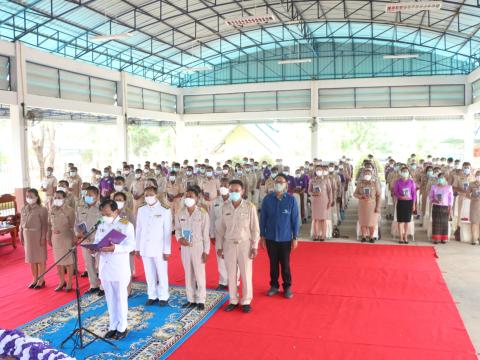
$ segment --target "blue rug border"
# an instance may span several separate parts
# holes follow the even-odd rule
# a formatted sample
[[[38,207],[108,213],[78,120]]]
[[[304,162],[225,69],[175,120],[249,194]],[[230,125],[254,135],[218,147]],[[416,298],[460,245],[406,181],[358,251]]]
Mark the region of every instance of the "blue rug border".
[[[163,360],[168,358],[204,324],[219,308],[225,304],[229,298],[228,292],[226,292],[214,289],[208,289],[207,287],[207,291],[211,291],[224,293],[224,298],[214,307],[194,326],[178,341],[157,360]],[[66,307],[72,304],[76,303],[76,299],[73,300],[54,309],[16,328],[20,330],[36,321],[43,319],[49,316],[59,309],[59,308]],[[169,287],[181,288],[185,288],[185,286],[177,285],[169,285]],[[146,284],[147,283],[139,281],[134,283]],[[84,296],[84,294],[80,296]]]

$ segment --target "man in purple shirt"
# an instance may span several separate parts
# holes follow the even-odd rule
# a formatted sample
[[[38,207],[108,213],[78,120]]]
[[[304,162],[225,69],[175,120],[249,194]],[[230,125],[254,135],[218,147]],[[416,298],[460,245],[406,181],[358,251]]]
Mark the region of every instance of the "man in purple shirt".
[[[104,170],[102,179],[100,181],[99,185],[99,189],[101,200],[101,202],[110,198],[111,193],[114,191],[114,180],[112,176],[110,176],[110,172],[108,167],[107,166]]]

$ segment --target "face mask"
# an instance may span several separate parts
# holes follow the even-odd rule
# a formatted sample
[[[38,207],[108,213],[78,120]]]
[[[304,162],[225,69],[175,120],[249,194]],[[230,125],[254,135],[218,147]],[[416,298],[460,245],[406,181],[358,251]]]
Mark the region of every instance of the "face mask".
[[[76,172],[74,171],[70,171],[70,176],[75,176],[76,174]]]
[[[82,197],[86,197],[84,196],[88,193],[87,192],[86,190],[81,190],[81,193]]]
[[[123,190],[123,185],[114,185],[114,188],[116,192],[122,192]]]
[[[222,173],[226,175],[227,173],[228,175],[228,169],[224,169],[223,168]]]
[[[334,170],[334,168],[330,167],[329,166],[328,170],[331,174]]]
[[[146,196],[145,199],[146,203],[151,206],[152,205],[153,205],[157,202],[157,198],[154,196]]]
[[[193,175],[192,174],[192,171],[186,171],[186,175],[189,176]]]
[[[239,201],[241,197],[241,194],[238,192],[231,192],[230,195],[230,200],[233,202]]]
[[[300,173],[296,173],[295,176],[296,178],[300,178],[301,173],[300,175]]]
[[[403,178],[408,178],[409,174],[408,172],[402,172],[401,175]]]
[[[265,169],[266,168],[266,164],[262,164],[262,169]]]
[[[316,170],[315,173],[316,176],[322,176],[323,172],[320,170]]]
[[[160,175],[161,174],[161,170],[156,169],[155,171],[155,175]]]
[[[172,182],[175,181],[176,177],[174,176],[169,176],[169,180]]]
[[[63,187],[57,187],[58,192],[59,191],[62,191],[66,193],[67,191],[67,189]]]
[[[85,203],[89,205],[91,205],[95,202],[94,197],[90,196],[85,196]]]
[[[271,175],[272,179],[275,179],[277,175],[277,173],[272,173]]]
[[[149,173],[149,169],[144,169],[144,173],[146,174]]]
[[[112,224],[114,219],[113,217],[105,216],[102,217],[104,223],[108,224]]]
[[[195,199],[191,198],[185,198],[184,201],[185,206],[188,208],[190,208],[194,206],[195,204]]]
[[[53,205],[57,207],[59,207],[63,206],[64,202],[64,200],[62,199],[54,199],[53,201]]]
[[[276,183],[275,186],[275,192],[279,193],[284,191],[286,186],[286,184],[280,183]]]
[[[26,198],[26,202],[30,205],[34,204],[35,202],[36,204],[36,198]]]
[[[251,170],[250,168],[246,168],[245,170],[248,174]]]
[[[117,206],[119,210],[122,210],[124,208],[125,202],[123,201],[116,201]]]
[[[201,174],[205,173],[205,169],[204,168],[200,168],[199,172],[200,170],[200,173],[203,173]]]
[[[288,176],[289,175],[289,171],[284,171],[284,174]]]
[[[456,170],[461,169],[461,165],[459,164],[455,164],[455,169],[458,169]]]
[[[222,196],[224,196],[228,194],[229,193],[229,189],[225,187],[220,187],[219,191]]]
[[[445,178],[439,178],[438,181],[439,184],[442,185],[446,184],[446,182]]]
[[[213,175],[214,174],[210,171],[206,172],[206,174],[207,177],[212,177]]]
[[[137,180],[141,178],[142,174],[138,173],[137,174],[136,172],[135,177]]]
[[[47,176],[51,176],[52,175],[52,171],[48,171],[46,172]]]
[[[371,180],[372,176],[370,175],[364,175],[364,180],[369,181]]]
[[[129,175],[130,171],[128,170],[124,170],[126,171],[123,171],[124,176],[125,175]]]
[[[239,175],[239,176],[243,174],[242,170],[237,170],[237,175]]]
[[[429,177],[433,177],[434,173],[433,175],[433,171],[427,171],[427,176]]]
[[[412,170],[415,170],[417,167],[418,166],[414,164],[412,165],[411,166]]]
[[[103,175],[104,177],[108,177],[109,175],[109,173],[108,172],[104,172]]]
[[[463,170],[464,174],[469,175],[471,173],[471,169],[469,168],[464,168]]]

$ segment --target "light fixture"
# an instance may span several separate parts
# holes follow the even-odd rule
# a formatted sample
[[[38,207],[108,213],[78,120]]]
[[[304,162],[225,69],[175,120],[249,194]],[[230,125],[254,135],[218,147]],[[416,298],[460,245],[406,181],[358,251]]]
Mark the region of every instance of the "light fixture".
[[[385,8],[385,12],[389,13],[393,13],[405,11],[413,11],[417,12],[420,11],[433,10],[437,10],[441,9],[442,5],[442,1],[417,1],[415,2],[402,2],[390,3],[386,4]]]
[[[383,58],[386,59],[405,59],[418,58],[419,55],[417,54],[398,54],[394,55],[384,55]]]
[[[185,72],[195,72],[208,71],[212,69],[210,66],[198,66],[194,67],[184,67],[181,69]]]
[[[113,40],[117,40],[132,37],[133,35],[134,34],[130,32],[127,32],[123,33],[113,34],[105,35],[96,35],[90,38],[90,41],[95,42],[101,42]]]
[[[269,13],[268,14],[260,15],[255,15],[246,17],[234,18],[225,19],[225,24],[231,26],[248,26],[276,22],[277,20],[276,18],[273,14]]]
[[[278,64],[282,65],[289,64],[309,63],[313,60],[310,58],[300,58],[298,59],[294,59],[280,60],[279,59]]]

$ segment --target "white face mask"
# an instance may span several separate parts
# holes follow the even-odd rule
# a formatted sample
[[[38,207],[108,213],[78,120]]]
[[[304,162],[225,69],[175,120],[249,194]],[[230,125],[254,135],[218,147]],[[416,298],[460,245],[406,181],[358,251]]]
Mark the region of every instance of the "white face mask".
[[[176,177],[174,176],[169,176],[169,180],[172,182],[175,181]]]
[[[193,175],[192,174],[192,171],[186,171],[186,175],[189,176]]]
[[[46,172],[47,176],[51,176],[52,175],[52,171],[48,171]]]
[[[220,187],[220,189],[219,190],[221,195],[224,196],[228,194],[229,194],[229,189],[225,187]]]
[[[138,173],[136,173],[135,176],[136,179],[140,179],[142,175]]]
[[[53,205],[57,207],[59,207],[63,206],[64,203],[64,199],[54,199],[53,201]]]
[[[364,175],[364,180],[369,181],[371,180],[372,176],[373,175]]]
[[[155,175],[160,175],[161,174],[161,170],[156,169],[155,171]]]
[[[113,217],[105,216],[102,217],[104,223],[108,224],[112,224],[114,219]]]
[[[212,177],[213,175],[214,174],[210,171],[206,172],[206,174],[207,177]]]
[[[184,201],[185,206],[188,208],[190,208],[194,206],[195,204],[195,199],[191,198],[185,198]]]
[[[222,169],[223,174],[226,174],[224,175],[228,174],[229,170],[228,172],[228,169],[224,169],[223,171]]]
[[[122,192],[123,190],[123,185],[114,185],[114,188],[116,192]]]
[[[116,201],[117,206],[119,210],[122,210],[124,208],[125,202],[123,201]]]
[[[75,176],[76,174],[76,172],[74,171],[70,171],[70,176]]]
[[[316,176],[322,176],[323,172],[320,170],[316,170],[318,171],[315,171]]]
[[[334,170],[334,168],[333,167],[329,167],[328,170],[329,172],[333,172]]]
[[[34,204],[35,202],[36,204],[36,198],[26,198],[26,202],[30,205]]]
[[[157,202],[157,198],[154,196],[146,196],[145,199],[146,203],[151,206],[152,205],[153,205]]]

